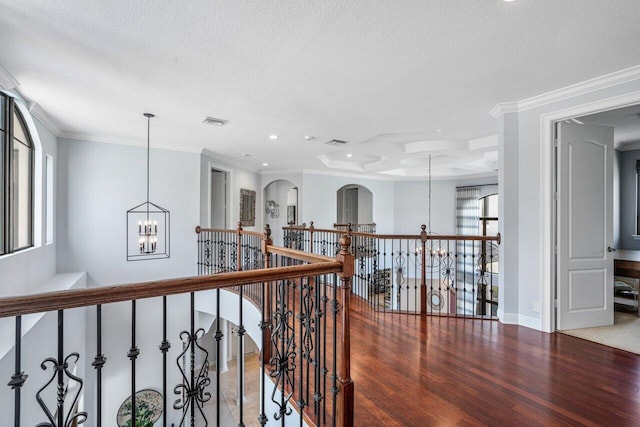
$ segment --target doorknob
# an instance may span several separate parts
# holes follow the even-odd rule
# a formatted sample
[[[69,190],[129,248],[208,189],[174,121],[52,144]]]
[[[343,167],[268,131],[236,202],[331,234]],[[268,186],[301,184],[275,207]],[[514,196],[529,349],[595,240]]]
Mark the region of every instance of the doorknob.
[[[611,247],[610,245],[607,249],[609,253],[610,252],[615,252],[616,250],[616,249]]]

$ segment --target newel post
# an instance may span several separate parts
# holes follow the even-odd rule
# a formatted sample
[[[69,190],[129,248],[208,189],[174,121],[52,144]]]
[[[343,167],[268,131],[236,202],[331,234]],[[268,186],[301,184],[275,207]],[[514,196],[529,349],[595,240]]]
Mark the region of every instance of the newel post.
[[[272,291],[271,282],[263,282],[263,318],[260,324],[262,331],[262,363],[265,367],[268,366],[272,353],[270,328],[272,316]],[[271,230],[269,224],[265,224],[264,234],[262,242],[262,250],[264,261],[264,269],[270,268],[270,259],[269,248],[273,243],[271,237]]]
[[[243,229],[241,225],[241,222],[238,222],[237,225],[236,244],[237,242],[236,249],[236,271],[241,271],[243,270],[242,265],[242,233]]]
[[[309,251],[310,253],[314,253],[314,234],[315,230],[314,221],[312,221],[310,222],[309,233],[309,242],[310,240],[309,247]]]
[[[426,316],[427,310],[427,297],[426,274],[426,242],[428,239],[428,235],[426,231],[426,225],[422,224],[421,227],[420,239],[421,243],[421,264],[420,301],[420,313]]]
[[[350,251],[351,239],[348,234],[342,236],[339,241],[340,251],[336,258],[342,262],[342,272],[338,273],[339,281],[336,291],[336,297],[339,307],[342,308],[339,320],[339,331],[337,347],[337,379],[338,391],[336,412],[337,416],[337,426],[342,427],[352,427],[354,422],[354,384],[350,376],[350,308],[351,282],[354,271],[354,256]]]

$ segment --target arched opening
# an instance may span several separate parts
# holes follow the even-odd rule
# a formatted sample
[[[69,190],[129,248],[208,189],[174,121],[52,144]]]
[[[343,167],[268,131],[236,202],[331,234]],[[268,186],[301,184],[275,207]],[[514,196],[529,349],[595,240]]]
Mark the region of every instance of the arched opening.
[[[336,224],[373,224],[373,195],[371,191],[362,185],[349,184],[340,188],[337,192],[337,211]]]
[[[263,192],[264,207],[263,211],[263,224],[269,224],[272,231],[272,239],[275,245],[283,246],[283,234],[282,229],[284,226],[297,224],[298,220],[298,189],[292,182],[285,180],[277,180],[268,184],[265,188]]]

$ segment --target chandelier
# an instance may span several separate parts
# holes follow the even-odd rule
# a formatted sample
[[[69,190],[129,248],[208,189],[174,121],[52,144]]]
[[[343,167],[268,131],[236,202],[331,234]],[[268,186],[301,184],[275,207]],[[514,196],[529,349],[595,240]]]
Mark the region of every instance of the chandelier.
[[[147,120],[147,142],[146,165],[146,201],[132,208],[127,211],[127,261],[163,258],[169,258],[169,240],[170,212],[156,204],[151,202],[149,197],[150,191],[150,119],[156,116],[150,113],[143,113]]]

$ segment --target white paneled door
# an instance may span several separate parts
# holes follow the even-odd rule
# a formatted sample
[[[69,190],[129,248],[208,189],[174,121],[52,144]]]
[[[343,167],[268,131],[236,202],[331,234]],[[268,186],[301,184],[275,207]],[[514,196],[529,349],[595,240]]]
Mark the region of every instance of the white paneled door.
[[[613,127],[592,126],[561,122],[556,125],[558,146],[557,193],[557,329],[561,330],[599,326],[612,325],[614,320],[613,303],[613,254],[611,246],[613,241],[613,208],[612,204],[613,186]]]

